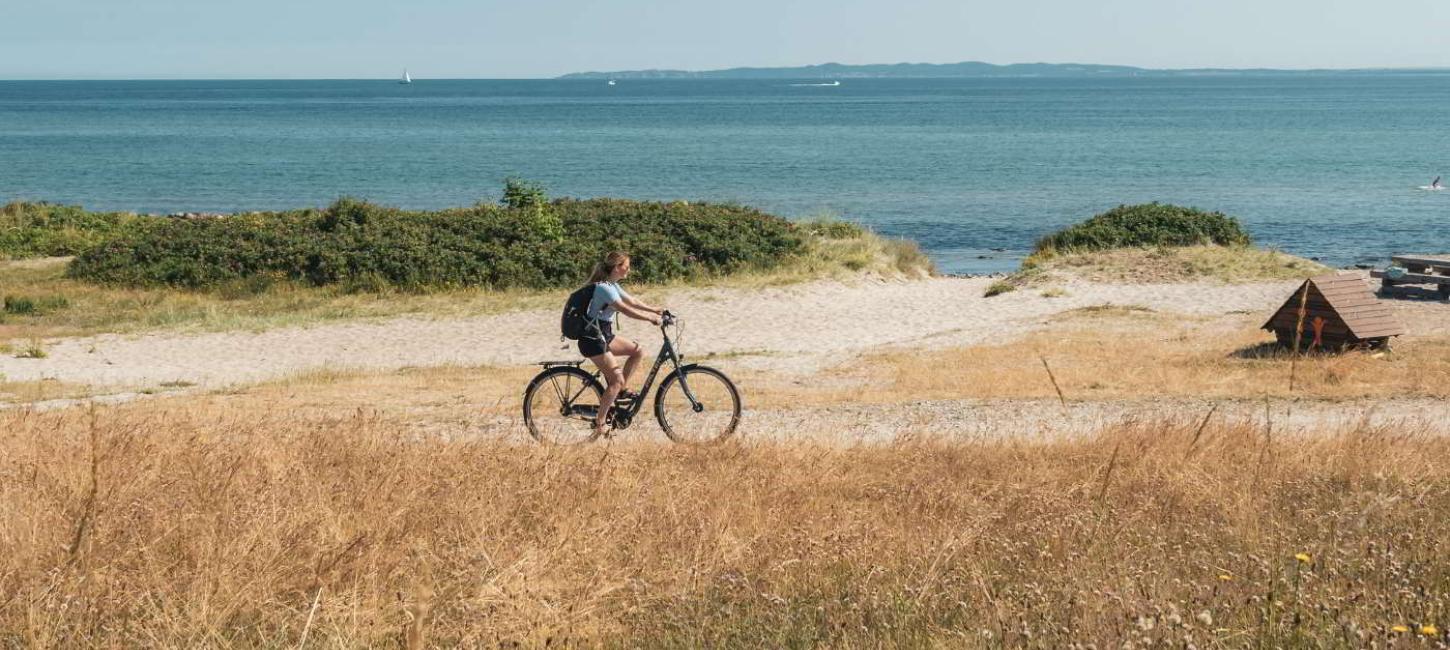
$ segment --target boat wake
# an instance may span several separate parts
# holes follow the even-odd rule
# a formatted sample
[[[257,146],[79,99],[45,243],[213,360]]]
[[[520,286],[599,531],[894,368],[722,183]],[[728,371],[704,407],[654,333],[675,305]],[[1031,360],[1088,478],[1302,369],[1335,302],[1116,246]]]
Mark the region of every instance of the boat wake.
[[[831,81],[833,82],[821,83],[793,83],[788,85],[794,87],[834,87],[840,85],[840,81]]]

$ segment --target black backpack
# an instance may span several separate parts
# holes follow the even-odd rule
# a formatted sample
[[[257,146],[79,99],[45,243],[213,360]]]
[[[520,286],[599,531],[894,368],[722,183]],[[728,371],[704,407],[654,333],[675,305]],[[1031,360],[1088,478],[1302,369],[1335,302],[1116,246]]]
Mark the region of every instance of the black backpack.
[[[589,283],[571,293],[566,301],[561,318],[561,333],[563,337],[573,340],[578,340],[586,335],[589,323],[587,312],[594,295],[596,283]]]

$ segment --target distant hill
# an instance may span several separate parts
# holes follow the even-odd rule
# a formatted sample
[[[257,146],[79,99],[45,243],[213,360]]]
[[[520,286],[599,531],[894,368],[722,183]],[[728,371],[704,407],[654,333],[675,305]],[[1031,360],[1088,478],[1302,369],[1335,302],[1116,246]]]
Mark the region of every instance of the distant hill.
[[[644,70],[570,73],[557,78],[564,79],[833,79],[860,78],[949,78],[972,77],[1081,77],[1247,75],[1403,73],[1446,73],[1448,69],[1347,69],[1291,70],[1262,68],[1244,69],[1210,68],[1186,69],[1153,69],[1128,66],[1064,63],[1024,63],[1001,65],[974,61],[944,64],[910,63],[851,65],[832,63],[806,66],[757,68],[747,67],[701,71],[671,70]]]

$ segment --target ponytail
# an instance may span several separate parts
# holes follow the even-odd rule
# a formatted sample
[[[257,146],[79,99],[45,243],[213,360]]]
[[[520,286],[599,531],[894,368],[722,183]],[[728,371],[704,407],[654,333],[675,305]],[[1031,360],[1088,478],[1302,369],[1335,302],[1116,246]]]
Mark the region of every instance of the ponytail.
[[[613,271],[621,265],[630,260],[630,256],[626,253],[622,251],[613,251],[606,255],[595,267],[588,281],[588,285],[605,281]]]

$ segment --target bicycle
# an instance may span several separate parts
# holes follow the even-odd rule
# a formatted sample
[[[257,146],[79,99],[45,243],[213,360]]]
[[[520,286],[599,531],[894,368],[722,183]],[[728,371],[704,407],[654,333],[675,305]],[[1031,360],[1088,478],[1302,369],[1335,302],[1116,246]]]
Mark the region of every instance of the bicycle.
[[[663,379],[655,396],[654,415],[664,433],[674,442],[692,444],[712,443],[724,440],[734,433],[741,415],[741,400],[735,384],[720,370],[697,364],[682,364],[683,355],[678,354],[668,330],[673,325],[679,334],[677,318],[667,311],[661,316],[662,347],[636,399],[619,398],[606,416],[606,432],[598,432],[593,427],[604,390],[598,370],[591,374],[580,367],[585,360],[538,362],[544,369],[531,380],[524,394],[523,417],[531,436],[542,443],[561,445],[586,443],[629,427],[642,408],[659,372],[667,361],[674,367]]]

